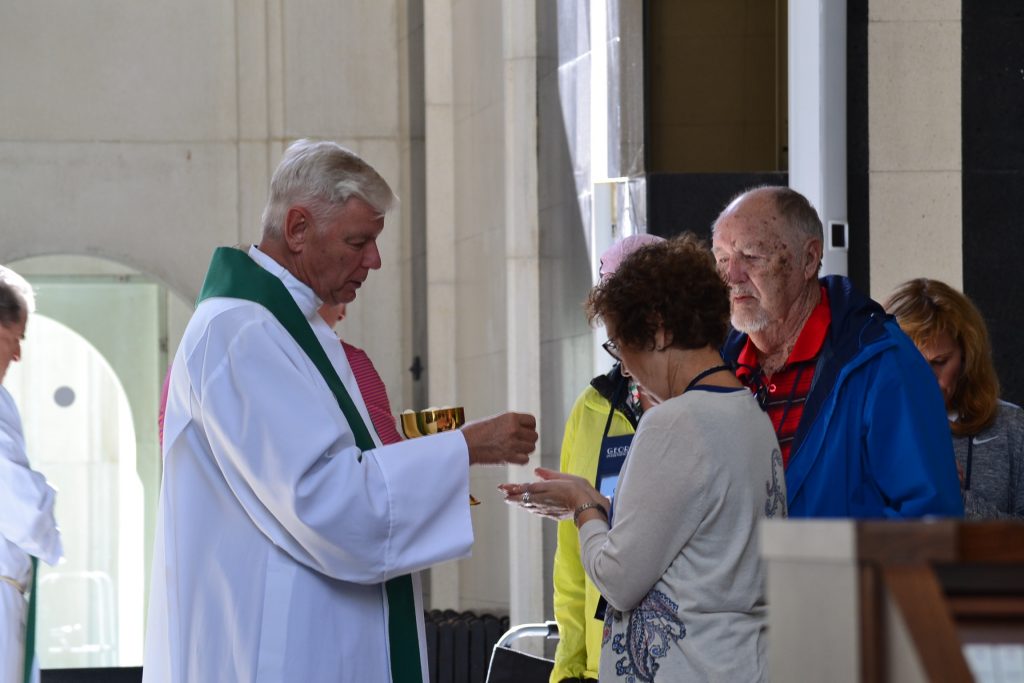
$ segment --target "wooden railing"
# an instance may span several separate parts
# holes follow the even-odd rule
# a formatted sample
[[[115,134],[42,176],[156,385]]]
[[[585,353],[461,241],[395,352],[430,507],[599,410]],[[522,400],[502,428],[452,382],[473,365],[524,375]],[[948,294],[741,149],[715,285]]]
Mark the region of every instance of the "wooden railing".
[[[862,680],[866,683],[881,683],[886,680],[887,636],[883,612],[885,599],[891,599],[903,620],[928,680],[966,683],[974,680],[963,653],[963,644],[983,642],[1008,642],[1024,644],[1024,522],[965,522],[945,521],[941,522],[862,522],[857,525],[856,539],[860,578],[861,642]]]

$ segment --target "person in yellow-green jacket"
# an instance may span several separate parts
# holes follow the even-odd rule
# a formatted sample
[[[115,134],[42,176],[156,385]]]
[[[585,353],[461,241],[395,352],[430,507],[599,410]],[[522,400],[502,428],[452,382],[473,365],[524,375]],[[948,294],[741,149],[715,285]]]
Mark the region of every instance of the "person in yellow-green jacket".
[[[560,471],[587,478],[605,495],[612,497],[618,474],[643,410],[649,405],[630,378],[622,374],[620,364],[616,363],[609,373],[595,377],[577,399],[566,423],[561,452]],[[585,573],[580,560],[578,534],[575,524],[570,519],[559,523],[553,571],[554,594],[553,598],[554,614],[560,631],[550,683],[597,680],[604,618],[597,618],[600,594]],[[615,243],[601,255],[600,276],[604,278],[613,273],[623,258],[636,249],[662,239],[652,235],[643,234],[627,237]]]

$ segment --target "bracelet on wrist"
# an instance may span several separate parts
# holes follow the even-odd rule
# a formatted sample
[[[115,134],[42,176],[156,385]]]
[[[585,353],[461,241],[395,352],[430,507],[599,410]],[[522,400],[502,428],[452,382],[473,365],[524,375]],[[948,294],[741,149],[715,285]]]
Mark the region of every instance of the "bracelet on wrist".
[[[608,518],[608,513],[602,504],[595,502],[587,502],[576,507],[573,516],[574,523],[578,526],[579,524],[579,518],[582,513],[590,509],[594,509],[598,511],[607,522]]]

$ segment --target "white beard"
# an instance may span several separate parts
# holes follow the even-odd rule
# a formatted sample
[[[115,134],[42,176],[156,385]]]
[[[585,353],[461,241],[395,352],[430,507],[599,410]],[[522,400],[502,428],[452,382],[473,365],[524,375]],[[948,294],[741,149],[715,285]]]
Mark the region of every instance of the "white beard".
[[[759,332],[763,330],[769,325],[770,321],[769,317],[766,311],[759,307],[756,311],[739,313],[733,312],[731,319],[731,323],[734,328],[739,331],[748,334]]]

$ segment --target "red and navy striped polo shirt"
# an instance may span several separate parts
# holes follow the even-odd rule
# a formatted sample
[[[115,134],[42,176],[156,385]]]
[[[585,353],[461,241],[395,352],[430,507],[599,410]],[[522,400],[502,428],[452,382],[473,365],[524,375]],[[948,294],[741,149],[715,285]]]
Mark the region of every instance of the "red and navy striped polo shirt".
[[[762,377],[756,348],[749,336],[737,359],[739,366],[736,373],[738,378],[756,394],[759,380],[763,385],[765,392],[765,408],[773,424],[781,448],[784,466],[788,466],[792,446],[814,375],[815,363],[824,343],[831,320],[828,297],[825,288],[821,286],[821,298],[805,324],[783,368],[770,377]]]

